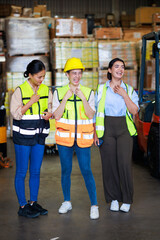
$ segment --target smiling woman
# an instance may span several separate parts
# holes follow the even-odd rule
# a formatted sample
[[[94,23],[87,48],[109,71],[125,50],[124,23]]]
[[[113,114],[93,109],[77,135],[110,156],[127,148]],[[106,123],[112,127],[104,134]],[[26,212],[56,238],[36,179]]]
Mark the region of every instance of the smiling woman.
[[[102,163],[103,181],[105,197],[107,203],[111,203],[110,210],[113,211],[118,211],[129,212],[131,204],[133,200],[133,184],[131,167],[132,153],[132,148],[133,142],[132,136],[137,134],[133,121],[132,115],[136,114],[138,110],[138,97],[136,93],[132,87],[124,83],[122,79],[124,74],[125,68],[125,64],[123,60],[118,58],[115,58],[109,62],[107,77],[108,81],[104,84],[98,86],[96,96],[95,95],[96,103],[96,110],[97,108],[96,117],[95,135],[94,141],[95,145],[98,145],[100,151]],[[123,202],[120,208],[119,207],[119,202]],[[100,146],[100,140],[102,143]]]
[[[64,201],[59,209],[59,213],[66,213],[72,209],[72,206],[70,196],[71,176],[72,166],[72,158],[74,150],[75,150],[78,160],[80,168],[82,174],[87,188],[91,203],[90,216],[91,219],[95,219],[99,218],[99,212],[97,204],[96,186],[93,175],[91,169],[91,157],[90,148],[93,142],[93,117],[95,112],[94,101],[94,92],[89,88],[82,86],[80,82],[84,68],[82,63],[80,59],[76,58],[72,58],[67,60],[64,70],[69,80],[69,84],[63,87],[59,88],[58,87],[54,93],[53,100],[53,113],[55,117],[56,121],[56,130],[55,137],[60,157],[61,165],[61,181],[63,192],[64,197]]]
[[[28,64],[23,76],[29,79],[26,81],[16,89],[12,96],[10,110],[13,117],[13,139],[15,148],[16,158],[16,165],[15,186],[16,192],[20,207],[19,208],[18,215],[33,218],[38,216],[47,214],[49,212],[47,210],[42,208],[37,202],[40,178],[40,170],[43,158],[44,150],[45,139],[49,133],[49,119],[52,115],[51,111],[52,99],[52,95],[47,86],[42,83],[45,77],[45,67],[43,63],[39,60],[34,60]],[[30,169],[29,167],[30,175],[29,183],[30,189],[30,199],[28,204],[25,197],[25,179],[28,168],[29,160],[30,162]],[[48,108],[48,112],[44,111]]]

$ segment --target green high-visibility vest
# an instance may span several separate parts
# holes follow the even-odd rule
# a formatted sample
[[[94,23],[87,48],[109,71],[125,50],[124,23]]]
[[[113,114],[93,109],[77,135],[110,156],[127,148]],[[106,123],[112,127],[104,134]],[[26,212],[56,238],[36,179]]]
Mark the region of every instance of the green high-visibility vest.
[[[106,84],[100,84],[102,85],[98,85],[97,92],[98,98],[98,102],[99,102],[97,111],[96,116],[96,131],[98,138],[102,138],[104,134],[104,125],[105,109],[105,105],[106,93],[107,89]],[[135,136],[137,135],[137,131],[135,125],[133,121],[133,117],[132,116],[128,110],[127,108],[126,113],[126,121],[128,129],[129,132],[131,136]],[[127,89],[127,93],[132,100],[132,98],[133,88],[127,84],[125,84]]]
[[[41,84],[38,89],[37,94],[40,95],[40,99],[35,103],[26,111],[25,115],[33,115],[42,114],[48,107],[48,101],[49,89],[47,85]],[[30,85],[26,80],[22,85],[19,86],[21,90],[22,96],[22,101],[24,105],[29,101],[31,97],[34,93],[34,92]]]

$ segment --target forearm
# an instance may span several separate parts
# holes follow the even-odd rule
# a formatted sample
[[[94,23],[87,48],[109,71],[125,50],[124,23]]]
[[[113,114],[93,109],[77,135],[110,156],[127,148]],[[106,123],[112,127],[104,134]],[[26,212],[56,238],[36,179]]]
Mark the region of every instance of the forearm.
[[[61,103],[57,109],[53,112],[53,115],[56,120],[59,120],[62,116],[63,115],[66,103],[66,99],[64,97]]]
[[[22,105],[21,111],[22,115],[31,107],[33,103],[30,101],[28,103],[23,106]]]
[[[127,93],[123,98],[124,98],[125,103],[129,112],[134,115],[138,112],[138,108],[136,104],[132,101],[128,95]]]
[[[83,103],[85,111],[86,116],[90,119],[92,119],[94,116],[95,112],[90,106],[85,97],[82,101],[83,101]]]

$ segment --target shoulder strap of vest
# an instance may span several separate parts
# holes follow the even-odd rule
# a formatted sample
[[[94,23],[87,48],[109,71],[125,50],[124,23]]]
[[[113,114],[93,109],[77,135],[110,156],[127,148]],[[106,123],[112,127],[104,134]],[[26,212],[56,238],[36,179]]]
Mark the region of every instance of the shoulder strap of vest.
[[[125,83],[124,83],[126,87],[127,91],[127,93],[132,100],[133,89],[134,91],[133,87]]]
[[[91,95],[91,94],[93,91],[93,90],[80,84],[80,88],[81,90],[85,96],[87,100],[88,102],[89,100],[89,99]]]
[[[104,88],[109,88],[107,87],[106,87],[106,83],[104,84],[99,84],[97,88],[97,102],[99,102],[102,96],[102,92],[104,91]]]

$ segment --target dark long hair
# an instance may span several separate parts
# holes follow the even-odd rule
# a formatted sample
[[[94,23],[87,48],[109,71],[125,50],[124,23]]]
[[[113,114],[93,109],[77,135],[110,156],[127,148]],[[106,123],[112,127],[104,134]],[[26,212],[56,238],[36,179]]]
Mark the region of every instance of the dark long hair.
[[[125,64],[123,60],[119,58],[115,58],[111,60],[108,65],[108,69],[110,68],[111,69],[114,63],[118,61],[122,62],[124,65],[125,68]],[[108,70],[107,75],[107,78],[110,80],[112,80],[112,76],[110,72]]]
[[[36,74],[43,70],[45,70],[45,66],[42,61],[38,60],[34,60],[32,61],[27,65],[26,70],[24,73],[24,77],[27,78],[29,75],[29,73],[33,75],[34,74]]]

